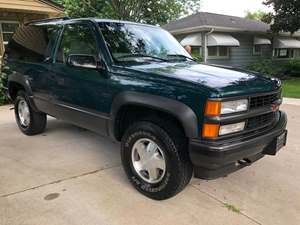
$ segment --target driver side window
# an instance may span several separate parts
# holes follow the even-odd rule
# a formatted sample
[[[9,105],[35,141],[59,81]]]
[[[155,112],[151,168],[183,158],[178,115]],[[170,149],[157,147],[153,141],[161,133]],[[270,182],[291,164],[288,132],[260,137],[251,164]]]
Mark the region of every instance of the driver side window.
[[[93,32],[87,24],[67,24],[69,25],[65,25],[65,26],[62,39],[56,56],[56,62],[65,64],[69,55],[74,54],[81,54],[95,56],[93,57],[98,58],[98,49],[94,33]]]

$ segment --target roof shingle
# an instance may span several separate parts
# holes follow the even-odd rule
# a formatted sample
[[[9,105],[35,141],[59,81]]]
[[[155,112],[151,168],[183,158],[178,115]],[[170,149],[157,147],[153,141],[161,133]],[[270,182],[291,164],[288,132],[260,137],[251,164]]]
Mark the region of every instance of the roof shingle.
[[[189,28],[199,27],[203,26],[208,27],[220,27],[229,28],[247,31],[256,32],[266,32],[270,29],[270,25],[267,24],[260,21],[247,19],[239,17],[211,13],[205,12],[199,12],[197,13],[178,20],[174,21],[161,27],[171,32],[174,31]]]

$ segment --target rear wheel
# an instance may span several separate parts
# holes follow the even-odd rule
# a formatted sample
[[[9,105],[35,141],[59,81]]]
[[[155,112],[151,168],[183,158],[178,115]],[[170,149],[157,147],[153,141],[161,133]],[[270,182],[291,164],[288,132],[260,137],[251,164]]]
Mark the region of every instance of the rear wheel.
[[[17,121],[18,126],[23,133],[27,135],[33,135],[41,133],[45,130],[47,118],[45,113],[39,112],[35,112],[32,108],[25,92],[23,91],[19,91],[15,100],[15,104],[14,104],[16,123]]]
[[[121,155],[123,166],[128,177],[131,182],[138,191],[150,198],[158,200],[163,200],[172,197],[181,191],[190,181],[192,174],[192,165],[186,153],[187,149],[185,144],[179,142],[184,140],[184,137],[179,137],[175,138],[171,133],[169,133],[153,122],[142,121],[136,123],[129,127],[122,138]]]

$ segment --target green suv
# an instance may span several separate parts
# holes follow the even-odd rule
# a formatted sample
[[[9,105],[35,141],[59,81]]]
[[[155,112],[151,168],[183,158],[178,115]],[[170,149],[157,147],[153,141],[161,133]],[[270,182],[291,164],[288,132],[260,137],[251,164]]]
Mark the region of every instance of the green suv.
[[[27,135],[39,134],[45,130],[47,114],[121,142],[121,156],[124,169],[130,181],[137,190],[150,198],[160,200],[169,198],[180,192],[189,182],[192,176],[204,179],[212,179],[223,176],[250,164],[266,155],[275,155],[286,143],[286,128],[287,118],[285,113],[279,110],[282,99],[281,94],[281,84],[279,80],[242,70],[217,67],[196,63],[191,57],[170,34],[159,27],[128,22],[98,19],[79,19],[58,18],[32,22],[19,27],[6,49],[2,71],[9,96],[14,101],[15,117],[20,130]]]

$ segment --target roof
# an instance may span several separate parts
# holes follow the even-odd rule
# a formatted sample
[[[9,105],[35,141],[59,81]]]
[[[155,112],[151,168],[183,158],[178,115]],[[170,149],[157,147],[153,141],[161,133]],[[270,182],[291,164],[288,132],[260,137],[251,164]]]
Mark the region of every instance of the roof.
[[[47,14],[51,16],[56,16],[62,14],[64,10],[62,6],[56,3],[55,3],[51,0],[9,0],[11,1],[4,0],[0,0],[0,9],[3,10],[17,12],[35,13],[38,14]]]
[[[200,29],[208,29],[213,28],[221,30],[243,31],[256,32],[266,32],[271,29],[269,25],[260,21],[247,19],[239,17],[226,15],[217,14],[205,12],[199,12],[194,14],[172,22],[161,27],[173,33],[184,33],[188,31],[196,31]]]
[[[60,4],[56,2],[55,2],[52,0],[38,0],[40,1],[52,6],[53,6],[59,10],[63,11],[64,9],[64,7]]]

